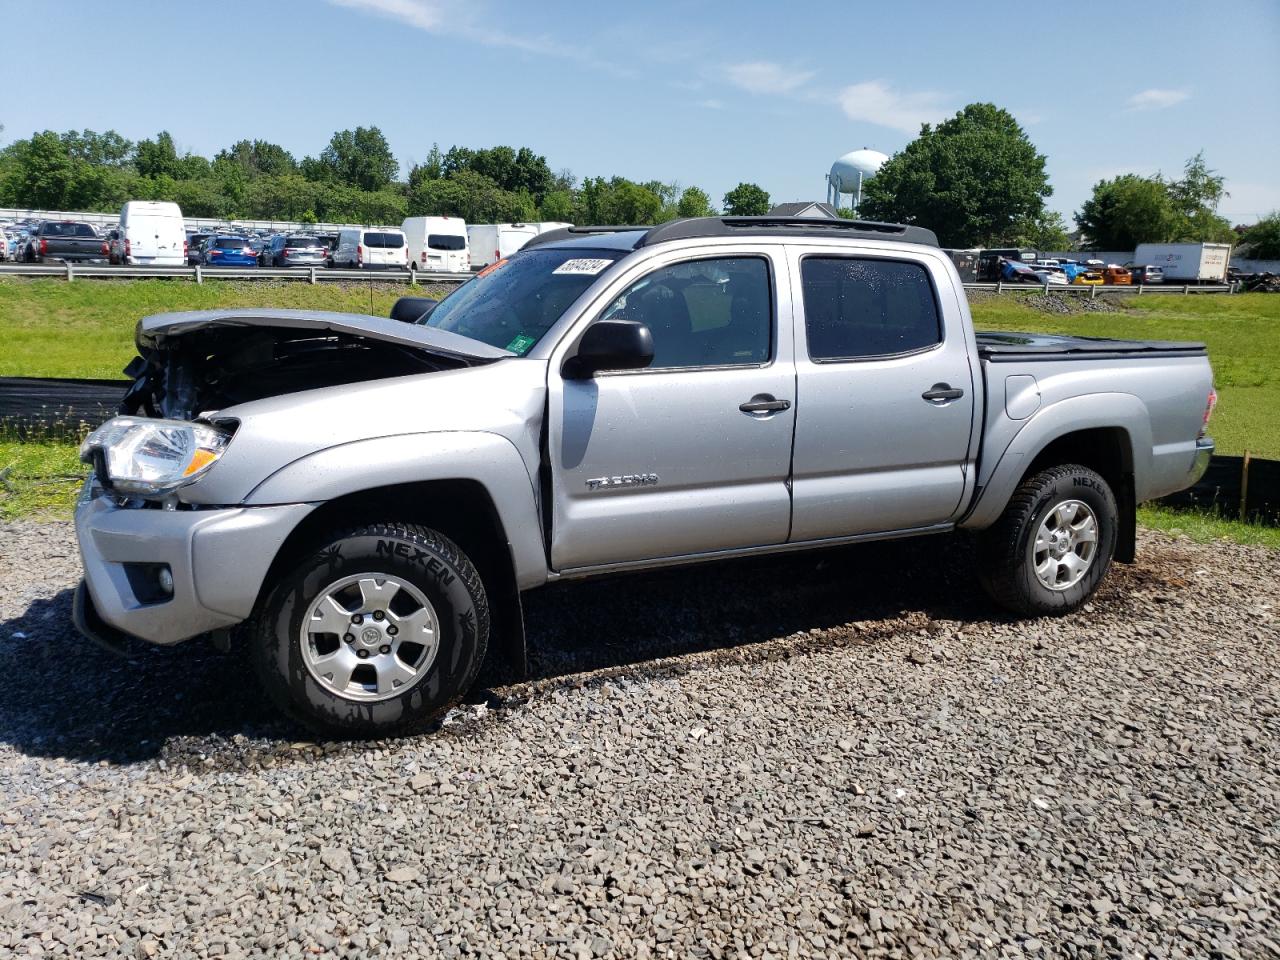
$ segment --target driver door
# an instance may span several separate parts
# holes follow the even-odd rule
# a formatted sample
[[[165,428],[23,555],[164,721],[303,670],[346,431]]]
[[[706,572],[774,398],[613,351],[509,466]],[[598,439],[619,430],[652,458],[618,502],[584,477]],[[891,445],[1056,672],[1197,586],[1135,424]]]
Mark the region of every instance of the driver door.
[[[792,503],[788,485],[795,418],[796,378],[791,346],[790,311],[786,267],[760,251],[726,252],[718,247],[716,255],[696,258],[674,254],[626,286],[597,317],[618,317],[645,322],[654,337],[654,361],[643,370],[601,372],[586,380],[563,379],[558,361],[550,371],[549,445],[552,473],[552,567],[560,571],[631,563],[786,542]]]

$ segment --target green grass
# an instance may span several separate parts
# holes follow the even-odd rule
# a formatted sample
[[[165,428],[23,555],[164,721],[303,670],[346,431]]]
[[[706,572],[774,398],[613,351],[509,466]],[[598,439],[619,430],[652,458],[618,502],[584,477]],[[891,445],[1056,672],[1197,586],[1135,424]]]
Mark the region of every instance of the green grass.
[[[0,440],[0,520],[12,520],[20,518],[65,518],[70,516],[86,468],[79,462],[76,445],[65,443],[27,443]]]
[[[1246,449],[1258,456],[1280,460],[1280,296],[1273,294],[1165,296],[1125,297],[1122,311],[1107,313],[1048,314],[1025,304],[1020,294],[984,299],[971,305],[976,325],[982,329],[999,329],[1141,339],[1196,340],[1206,342],[1220,399],[1210,429],[1218,445],[1218,453],[1241,455]]]
[[[388,315],[394,300],[406,294],[440,296],[439,289],[383,282],[311,284],[297,281],[207,281],[202,284],[175,280],[102,281],[2,278],[0,290],[0,376],[117,378],[134,355],[134,328],[140,317],[164,312],[236,307],[271,307],[320,309]]]
[[[1266,526],[1225,518],[1215,512],[1198,510],[1179,510],[1155,504],[1147,504],[1138,509],[1138,518],[1141,526],[1179,536],[1184,536],[1196,542],[1203,543],[1218,540],[1227,540],[1280,550],[1280,527]]]

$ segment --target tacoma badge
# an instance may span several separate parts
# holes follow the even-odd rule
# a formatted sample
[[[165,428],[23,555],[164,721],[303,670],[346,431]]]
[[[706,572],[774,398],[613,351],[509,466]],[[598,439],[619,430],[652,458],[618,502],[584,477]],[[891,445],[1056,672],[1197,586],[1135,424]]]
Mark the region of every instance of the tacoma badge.
[[[656,485],[659,481],[658,475],[650,473],[596,478],[586,480],[586,484],[591,491],[607,487]]]

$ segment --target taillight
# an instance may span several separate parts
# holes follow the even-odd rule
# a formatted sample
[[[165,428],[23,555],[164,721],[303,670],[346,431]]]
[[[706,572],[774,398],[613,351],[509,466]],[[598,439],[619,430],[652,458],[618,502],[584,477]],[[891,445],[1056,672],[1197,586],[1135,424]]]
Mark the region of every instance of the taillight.
[[[101,253],[104,257],[109,255],[109,247],[107,242],[103,241],[100,249]]]
[[[184,239],[184,245],[183,249],[184,253],[184,259],[189,256],[189,242]]]
[[[1208,395],[1206,406],[1203,416],[1202,425],[1199,436],[1203,437],[1205,435],[1210,419],[1215,409],[1218,397],[1217,398],[1216,389],[1211,389]]]
[[[41,238],[39,245],[40,255],[44,257],[47,253],[48,246],[46,238]]]
[[[124,255],[127,260],[131,255],[131,241],[126,238],[124,246]]]
[[[363,249],[362,245],[357,245],[357,259],[358,263],[363,263]]]

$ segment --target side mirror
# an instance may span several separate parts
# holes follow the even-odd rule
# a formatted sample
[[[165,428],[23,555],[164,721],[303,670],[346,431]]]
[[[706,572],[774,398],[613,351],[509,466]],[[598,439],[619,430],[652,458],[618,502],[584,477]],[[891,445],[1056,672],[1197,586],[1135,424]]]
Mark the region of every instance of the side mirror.
[[[575,354],[566,359],[561,374],[567,379],[588,379],[599,371],[639,369],[647,367],[654,358],[652,334],[643,322],[618,318],[595,321],[581,337]]]
[[[390,313],[390,319],[407,323],[417,323],[426,318],[439,302],[435,299],[422,297],[410,297],[400,297],[394,304]]]

